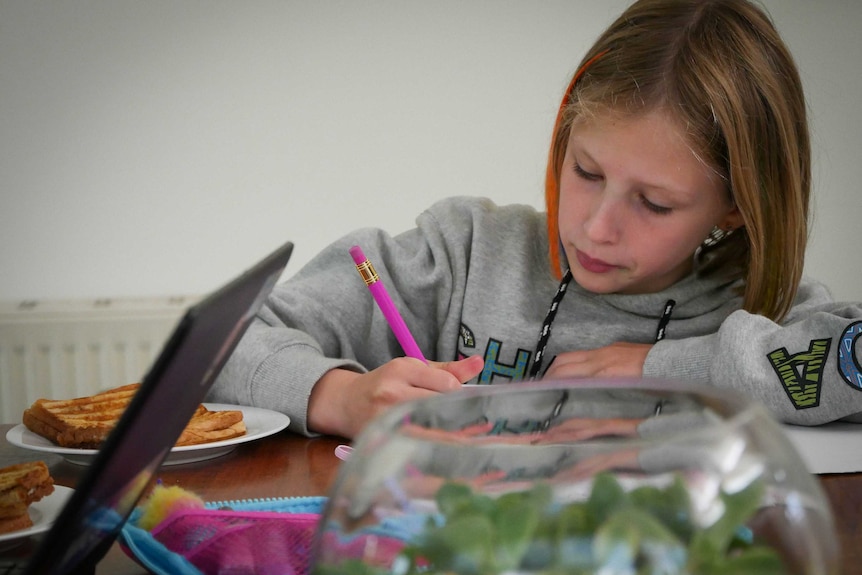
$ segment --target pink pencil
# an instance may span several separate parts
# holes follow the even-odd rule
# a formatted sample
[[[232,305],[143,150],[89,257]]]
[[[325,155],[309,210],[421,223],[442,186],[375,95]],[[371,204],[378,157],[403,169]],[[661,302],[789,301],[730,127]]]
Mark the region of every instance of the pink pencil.
[[[407,356],[419,359],[427,363],[420,349],[390,297],[383,283],[380,279],[372,265],[359,246],[353,246],[349,251],[356,265],[357,270],[367,286]]]

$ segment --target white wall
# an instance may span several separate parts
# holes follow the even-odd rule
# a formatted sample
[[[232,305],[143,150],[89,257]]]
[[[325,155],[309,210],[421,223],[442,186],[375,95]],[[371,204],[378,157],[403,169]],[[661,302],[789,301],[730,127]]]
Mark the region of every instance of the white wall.
[[[360,225],[382,226],[394,233],[410,227],[416,214],[436,199],[454,194],[487,195],[502,203],[519,201],[541,206],[544,163],[554,113],[564,86],[583,52],[628,0],[378,1],[211,0],[86,1],[0,0],[0,300],[198,294],[212,289],[288,238],[298,244],[288,274],[331,240]],[[862,270],[857,219],[862,213],[862,160],[862,117],[859,112],[862,3],[845,0],[766,0],[766,4],[797,57],[808,92],[814,132],[816,220],[807,271],[827,281],[839,298],[862,299]]]

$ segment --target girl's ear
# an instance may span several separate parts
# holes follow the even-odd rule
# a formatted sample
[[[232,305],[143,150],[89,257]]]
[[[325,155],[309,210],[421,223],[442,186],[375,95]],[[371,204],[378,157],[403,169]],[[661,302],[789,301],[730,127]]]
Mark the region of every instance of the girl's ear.
[[[723,218],[717,226],[726,231],[736,230],[745,225],[744,219],[738,208],[735,205]]]

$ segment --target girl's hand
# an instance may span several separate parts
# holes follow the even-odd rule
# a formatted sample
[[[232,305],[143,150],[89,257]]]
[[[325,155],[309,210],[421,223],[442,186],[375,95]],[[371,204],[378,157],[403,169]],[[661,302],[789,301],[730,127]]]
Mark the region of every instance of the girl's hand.
[[[603,437],[636,437],[638,433],[638,425],[644,421],[640,418],[571,418],[550,427],[547,431],[521,434],[503,435],[496,435],[474,438],[471,443],[506,444],[568,444]],[[477,425],[471,428],[475,433],[484,434],[490,431],[494,426],[493,421],[485,424]]]
[[[453,430],[451,431],[442,429],[428,428],[411,423],[403,424],[400,429],[401,433],[412,437],[447,443],[459,443],[463,444],[473,442],[476,438],[480,438],[492,430],[494,426],[494,422],[483,422],[469,425],[459,430]]]
[[[592,456],[581,461],[554,476],[553,481],[558,482],[576,482],[588,479],[601,472],[608,471],[636,471],[640,469],[638,456],[639,450],[632,448]]]
[[[636,437],[638,433],[638,425],[644,420],[640,418],[572,418],[551,427],[545,432],[534,437],[533,443],[570,443],[603,437]]]
[[[309,399],[307,415],[309,429],[321,433],[351,438],[355,437],[369,421],[393,405],[459,389],[463,383],[478,375],[484,367],[482,356],[472,356],[462,360],[450,362],[430,362],[426,364],[417,359],[405,357],[394,359],[374,370],[363,374],[337,368],[326,373],[314,386]]]
[[[586,377],[593,376],[639,377],[643,375],[643,367],[647,355],[653,344],[641,344],[622,342],[618,342],[607,346],[591,350],[583,350],[567,352],[557,355],[545,373],[544,378]]]

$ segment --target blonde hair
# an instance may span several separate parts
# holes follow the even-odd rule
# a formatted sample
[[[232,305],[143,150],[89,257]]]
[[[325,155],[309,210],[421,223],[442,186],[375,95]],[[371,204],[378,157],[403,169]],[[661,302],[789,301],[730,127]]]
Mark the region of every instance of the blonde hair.
[[[766,12],[746,0],[640,0],[631,5],[602,35],[584,57],[565,94],[554,129],[546,179],[546,197],[551,265],[557,274],[561,273],[558,219],[559,177],[572,123],[586,114],[608,112],[634,115],[660,109],[669,113],[685,129],[692,151],[726,181],[729,198],[740,210],[745,226],[711,248],[701,249],[698,268],[700,274],[724,273],[743,280],[743,309],[779,321],[791,307],[802,275],[807,238],[811,169],[806,106],[798,72],[792,57]]]

